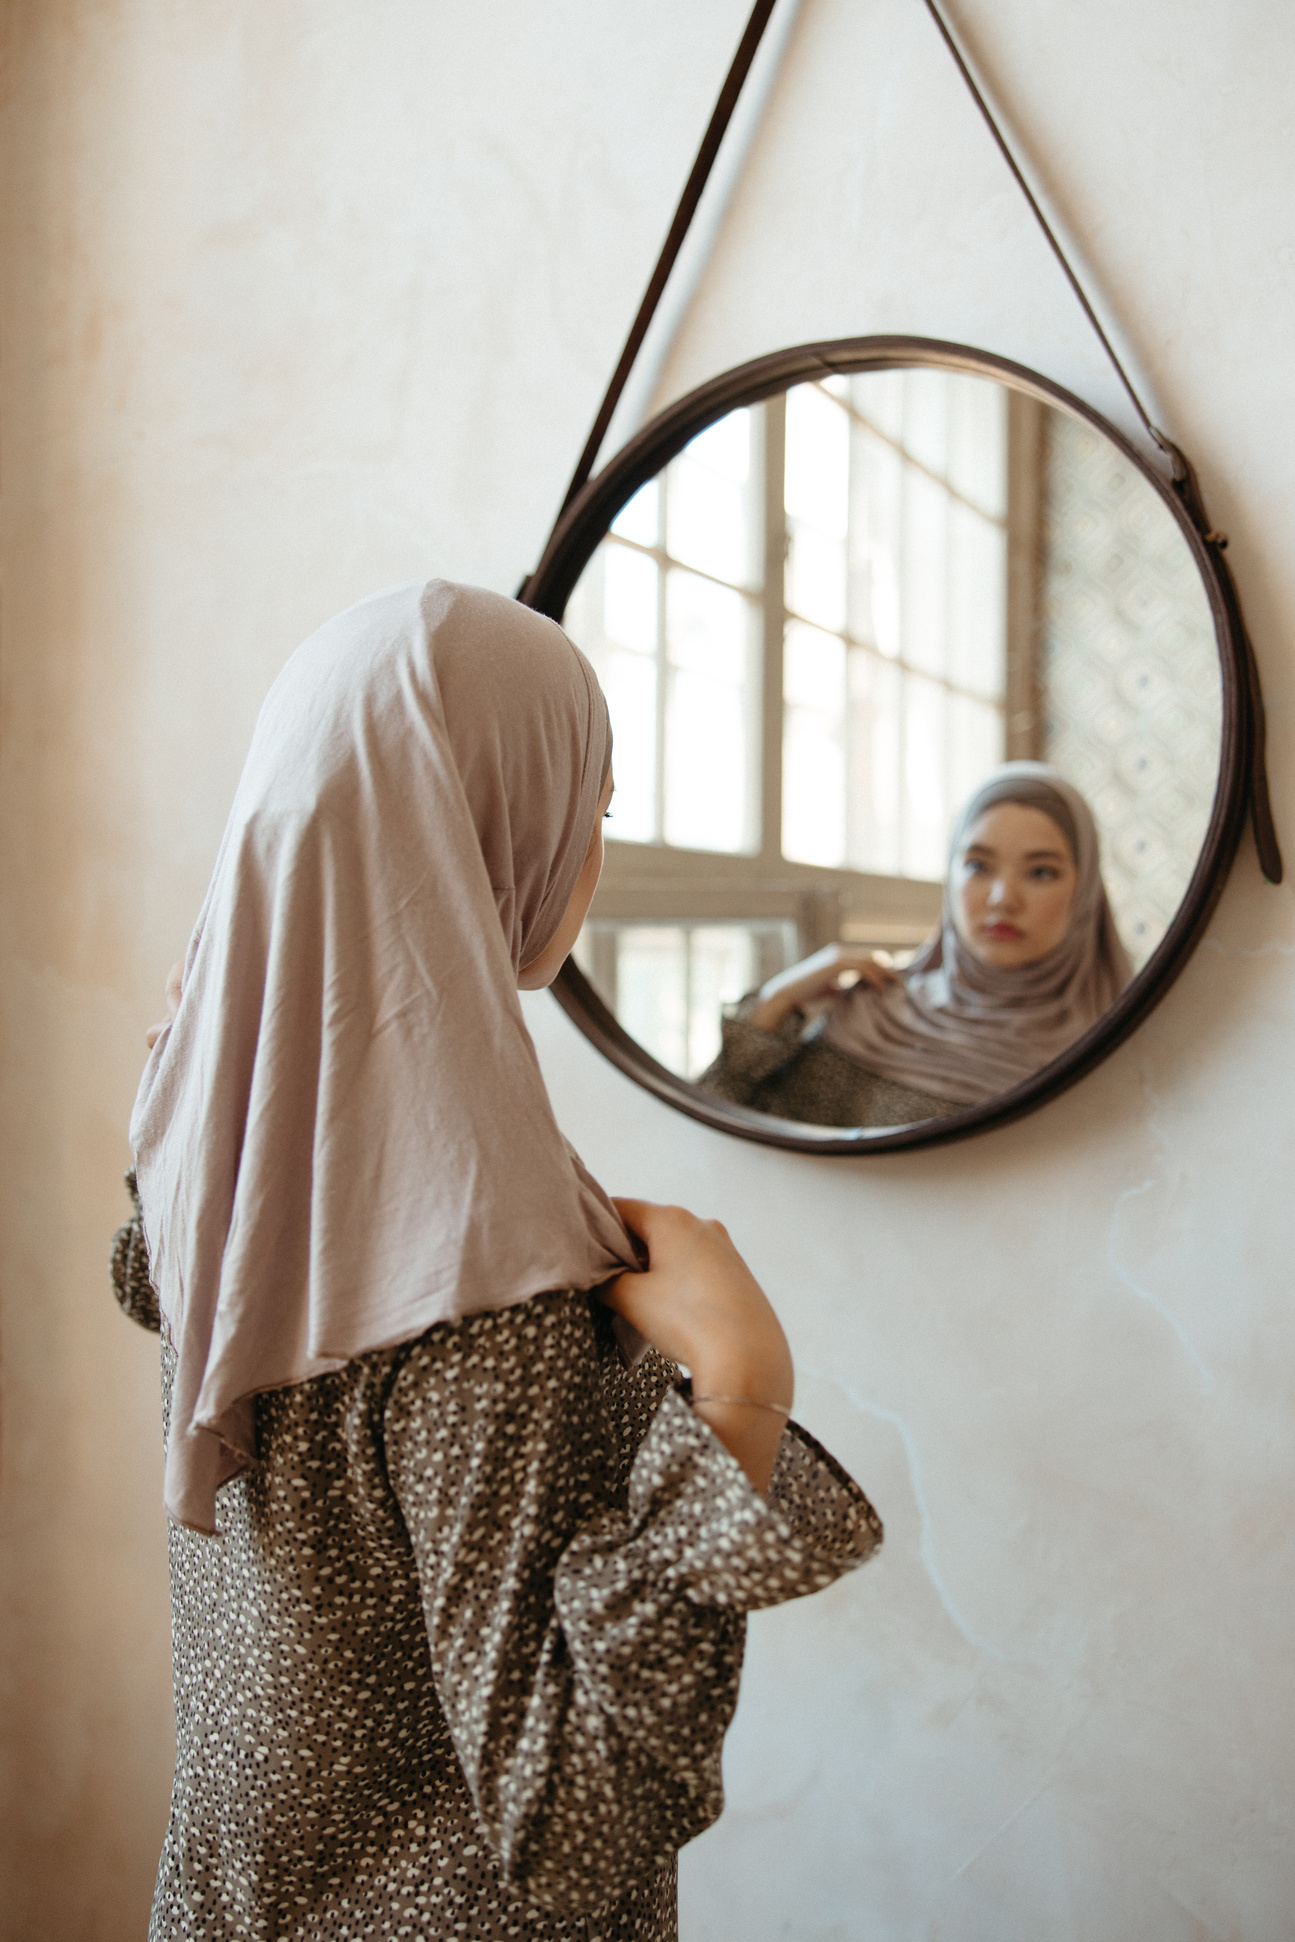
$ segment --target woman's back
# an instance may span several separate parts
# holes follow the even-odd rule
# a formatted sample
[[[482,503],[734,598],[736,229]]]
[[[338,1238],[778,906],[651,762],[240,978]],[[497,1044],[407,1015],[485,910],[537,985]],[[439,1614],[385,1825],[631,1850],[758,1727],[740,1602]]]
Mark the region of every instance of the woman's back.
[[[589,666],[555,625],[495,595],[433,581],[364,601],[302,644],[266,697],[168,1024],[157,1028],[132,1123],[142,1211],[122,1249],[131,1308],[151,1278],[166,1335],[167,1505],[171,1518],[179,1761],[151,1928],[154,1942],[359,1942],[674,1936],[675,1853],[721,1811],[720,1748],[737,1699],[745,1611],[821,1588],[875,1550],[881,1529],[864,1496],[788,1418],[794,1384],[790,1350],[768,1300],[722,1228],[679,1210],[608,1198],[561,1139],[517,997],[552,980],[589,910],[612,783],[607,707]],[[614,1341],[661,1350],[622,1370]],[[699,1379],[690,1408],[670,1355]]]
[[[314,1942],[425,1936],[630,1937],[656,1942],[675,1936],[675,1851],[719,1814],[721,1740],[736,1701],[746,1608],[818,1588],[874,1546],[880,1528],[861,1494],[801,1432],[789,1432],[767,1507],[723,1448],[674,1392],[675,1368],[652,1351],[633,1372],[623,1368],[607,1318],[582,1295],[561,1293],[433,1329],[413,1344],[360,1357],[340,1372],[257,1399],[258,1468],[221,1492],[221,1540],[171,1530],[177,1742],[175,1794],[153,1911],[152,1942],[259,1936]],[[175,1358],[163,1348],[166,1400]]]

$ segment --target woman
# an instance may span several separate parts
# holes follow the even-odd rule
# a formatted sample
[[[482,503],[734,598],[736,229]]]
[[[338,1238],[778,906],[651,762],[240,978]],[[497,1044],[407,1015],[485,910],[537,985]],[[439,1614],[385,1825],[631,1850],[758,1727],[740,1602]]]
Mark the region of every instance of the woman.
[[[1132,975],[1101,881],[1097,832],[1084,798],[1055,771],[1039,762],[1006,763],[977,790],[964,807],[952,832],[940,927],[909,969],[898,975],[864,952],[833,945],[771,979],[724,1018],[722,1052],[699,1083],[722,1098],[789,1119],[825,1125],[897,1125],[948,1114],[1012,1087],[1061,1054],[1108,1009]],[[804,1007],[826,1005],[811,1021]]]
[[[865,1498],[809,1437],[787,1425],[792,1365],[777,1318],[722,1229],[677,1210],[608,1200],[558,1134],[516,994],[549,982],[573,943],[596,885],[611,776],[608,713],[589,666],[555,625],[498,596],[437,582],[380,595],[328,624],[293,656],[264,704],[169,1024],[158,1030],[132,1122],[143,1222],[162,1324],[178,1760],[150,1936],[161,1938],[662,1938],[675,1936],[675,1852],[720,1812],[720,1746],[736,1700],[745,1610],[822,1587],[875,1549],[881,1530]],[[137,1224],[117,1250],[122,1296],[140,1312],[148,1263]]]

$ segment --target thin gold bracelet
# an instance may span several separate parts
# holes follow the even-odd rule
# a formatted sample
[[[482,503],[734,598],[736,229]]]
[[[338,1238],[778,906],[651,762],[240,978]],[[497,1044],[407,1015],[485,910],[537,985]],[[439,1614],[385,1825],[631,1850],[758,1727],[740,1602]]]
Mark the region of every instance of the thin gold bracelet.
[[[699,1394],[694,1393],[690,1399],[693,1405],[704,1402],[741,1405],[760,1408],[772,1411],[785,1419],[789,1419],[790,1408],[771,1402],[731,1395]]]

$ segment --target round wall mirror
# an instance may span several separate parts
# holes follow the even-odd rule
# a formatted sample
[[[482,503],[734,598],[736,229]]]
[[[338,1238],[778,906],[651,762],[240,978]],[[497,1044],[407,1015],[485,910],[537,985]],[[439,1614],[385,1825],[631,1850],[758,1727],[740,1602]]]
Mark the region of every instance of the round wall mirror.
[[[1110,424],[1044,378],[960,346],[868,338],[791,350],[724,374],[650,423],[584,490],[563,519],[525,597],[561,622],[595,665],[612,710],[616,786],[600,891],[556,994],[583,1031],[625,1071],[684,1111],[743,1136],[818,1151],[871,1151],[957,1137],[1025,1111],[1074,1081],[1125,1036],[1165,991],[1198,937],[1232,857],[1243,810],[1243,665],[1213,556],[1170,488]]]

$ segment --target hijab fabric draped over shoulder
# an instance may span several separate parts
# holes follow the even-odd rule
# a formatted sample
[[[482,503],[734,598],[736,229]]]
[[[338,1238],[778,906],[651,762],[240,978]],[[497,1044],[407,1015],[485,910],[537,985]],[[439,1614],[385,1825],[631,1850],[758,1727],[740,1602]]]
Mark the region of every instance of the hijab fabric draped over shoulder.
[[[293,654],[265,700],[187,959],[180,1011],[149,1057],[130,1126],[154,1279],[177,1364],[166,1466],[165,1504],[175,1522],[213,1531],[217,1487],[255,1460],[253,1399],[260,1391],[310,1380],[365,1352],[418,1336],[435,1323],[514,1304],[549,1289],[594,1286],[636,1261],[619,1216],[559,1134],[519,1004],[516,974],[553,940],[588,850],[612,746],[606,706],[589,665],[556,624],[496,594],[435,581],[378,594],[326,624]]]
[[[899,982],[878,990],[859,983],[833,1003],[824,1035],[826,1042],[871,1071],[929,1094],[963,1104],[972,1104],[1006,1091],[1060,1055],[1111,1007],[1131,977],[1131,966],[1111,913],[1101,874],[1097,831],[1085,798],[1055,770],[1040,762],[1018,761],[1003,765],[968,799],[952,832],[940,928]],[[1009,969],[983,963],[960,939],[954,921],[955,874],[970,831],[989,808],[1009,800],[1048,813],[1067,840],[1075,861],[1077,881],[1067,933],[1051,952],[1033,964]]]

